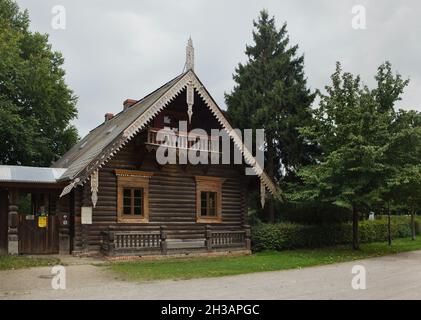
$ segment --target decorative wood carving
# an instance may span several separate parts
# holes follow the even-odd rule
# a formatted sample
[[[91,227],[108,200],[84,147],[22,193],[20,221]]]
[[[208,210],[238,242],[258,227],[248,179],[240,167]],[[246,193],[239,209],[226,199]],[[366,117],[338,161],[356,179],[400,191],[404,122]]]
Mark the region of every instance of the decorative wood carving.
[[[199,223],[220,223],[222,220],[222,185],[226,178],[203,176],[195,176],[196,184],[196,221]],[[216,216],[201,216],[201,192],[216,192]]]
[[[194,95],[194,88],[192,82],[188,82],[187,87],[186,100],[188,108],[187,112],[188,114],[190,124],[193,113]]]
[[[63,189],[61,195],[60,193],[60,197],[62,197],[67,194],[70,193],[71,190],[78,184],[80,180],[79,178],[75,178],[72,182]]]
[[[93,160],[86,168],[83,173],[79,173],[74,181],[64,188],[61,196],[67,194],[75,185],[82,184],[89,178],[91,173],[96,169],[102,166],[117,152],[140,131],[146,127],[147,123],[169,104],[180,92],[188,87],[190,83],[200,96],[221,125],[224,130],[228,133],[234,144],[242,153],[246,162],[259,177],[265,186],[272,194],[276,196],[280,195],[280,190],[267,175],[259,163],[255,159],[250,151],[244,145],[241,138],[231,126],[222,113],[222,112],[192,70],[189,70],[154,103],[128,127],[124,130],[122,134],[108,146],[104,148],[100,155]]]
[[[191,37],[190,37],[187,44],[186,49],[186,61],[185,66],[187,71],[190,70],[194,70],[194,50],[193,43]]]
[[[98,198],[97,194],[99,185],[99,180],[98,169],[97,169],[92,173],[91,178],[91,198],[93,207],[94,207],[95,209]]]
[[[136,177],[149,178],[154,174],[151,172],[134,170],[116,169],[115,172],[116,176],[121,177]]]
[[[128,170],[114,170],[117,177],[117,221],[121,223],[149,223],[149,183],[150,177],[154,174],[151,172]],[[143,188],[143,215],[139,217],[134,216],[134,217],[127,216],[123,214],[123,192],[124,188]]]

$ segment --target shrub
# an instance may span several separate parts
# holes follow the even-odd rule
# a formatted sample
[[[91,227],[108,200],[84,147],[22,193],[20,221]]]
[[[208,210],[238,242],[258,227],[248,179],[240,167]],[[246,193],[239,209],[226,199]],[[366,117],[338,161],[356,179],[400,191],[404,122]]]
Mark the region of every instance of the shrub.
[[[252,243],[252,248],[254,251],[271,250],[280,250],[300,248],[313,248],[351,243],[352,239],[352,224],[348,222],[347,223],[315,225],[306,225],[290,223],[264,224],[260,224],[253,227],[251,235]],[[383,218],[372,221],[365,220],[359,222],[359,235],[361,243],[386,241],[388,238],[388,220]],[[410,219],[407,216],[406,219],[392,219],[391,230],[392,238],[409,237],[411,233]],[[419,233],[420,221],[417,220]]]

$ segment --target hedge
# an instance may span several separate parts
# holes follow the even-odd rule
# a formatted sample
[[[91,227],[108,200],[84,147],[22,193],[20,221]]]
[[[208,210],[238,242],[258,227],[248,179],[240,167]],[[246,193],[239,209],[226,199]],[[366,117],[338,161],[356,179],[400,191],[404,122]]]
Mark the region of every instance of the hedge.
[[[302,248],[313,248],[337,245],[340,244],[348,244],[352,242],[352,223],[316,225],[305,225],[290,223],[278,223],[276,224],[260,224],[252,227],[251,237],[252,243],[252,248],[254,251],[271,250],[280,250]],[[386,241],[388,238],[388,224],[387,219],[377,219],[373,221],[366,220],[359,223],[359,237],[361,243],[376,242]],[[391,229],[392,238],[411,237],[411,226],[409,217],[392,218]],[[421,220],[417,219],[416,223],[417,227],[417,233],[419,235]]]

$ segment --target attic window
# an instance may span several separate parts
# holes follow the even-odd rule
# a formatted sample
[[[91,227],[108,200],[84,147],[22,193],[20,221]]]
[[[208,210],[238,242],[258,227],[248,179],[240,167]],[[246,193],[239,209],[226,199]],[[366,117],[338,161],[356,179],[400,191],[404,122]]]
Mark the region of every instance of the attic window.
[[[109,134],[118,126],[116,125],[113,126],[109,129],[108,129],[106,133]]]

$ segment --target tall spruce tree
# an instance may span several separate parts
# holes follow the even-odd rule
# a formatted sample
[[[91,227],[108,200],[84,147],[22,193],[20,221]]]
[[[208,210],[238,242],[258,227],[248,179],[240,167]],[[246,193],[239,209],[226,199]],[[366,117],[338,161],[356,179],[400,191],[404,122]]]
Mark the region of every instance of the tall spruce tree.
[[[298,54],[298,45],[290,46],[286,23],[278,30],[276,26],[274,17],[269,17],[268,11],[262,10],[258,20],[253,22],[255,29],[253,33],[254,44],[246,46],[246,54],[249,60],[244,64],[240,63],[236,69],[233,78],[236,84],[232,92],[225,95],[228,116],[234,126],[240,129],[264,129],[266,137],[265,169],[269,175],[279,181],[283,179],[293,179],[297,167],[311,163],[314,147],[303,140],[299,135],[298,127],[310,124],[312,120],[310,104],[314,101],[314,96],[307,87],[306,79],[304,73],[304,57]],[[272,223],[275,218],[273,201],[269,201],[267,213],[267,220]]]
[[[29,17],[27,11],[20,11],[18,6],[13,0],[0,0],[0,136],[2,140],[0,147],[0,164],[15,164],[49,166],[51,162],[66,151],[78,140],[76,128],[68,123],[77,116],[76,103],[76,98],[65,82],[64,77],[65,73],[62,67],[64,61],[61,53],[51,51],[51,46],[48,42],[48,36],[29,30]]]

